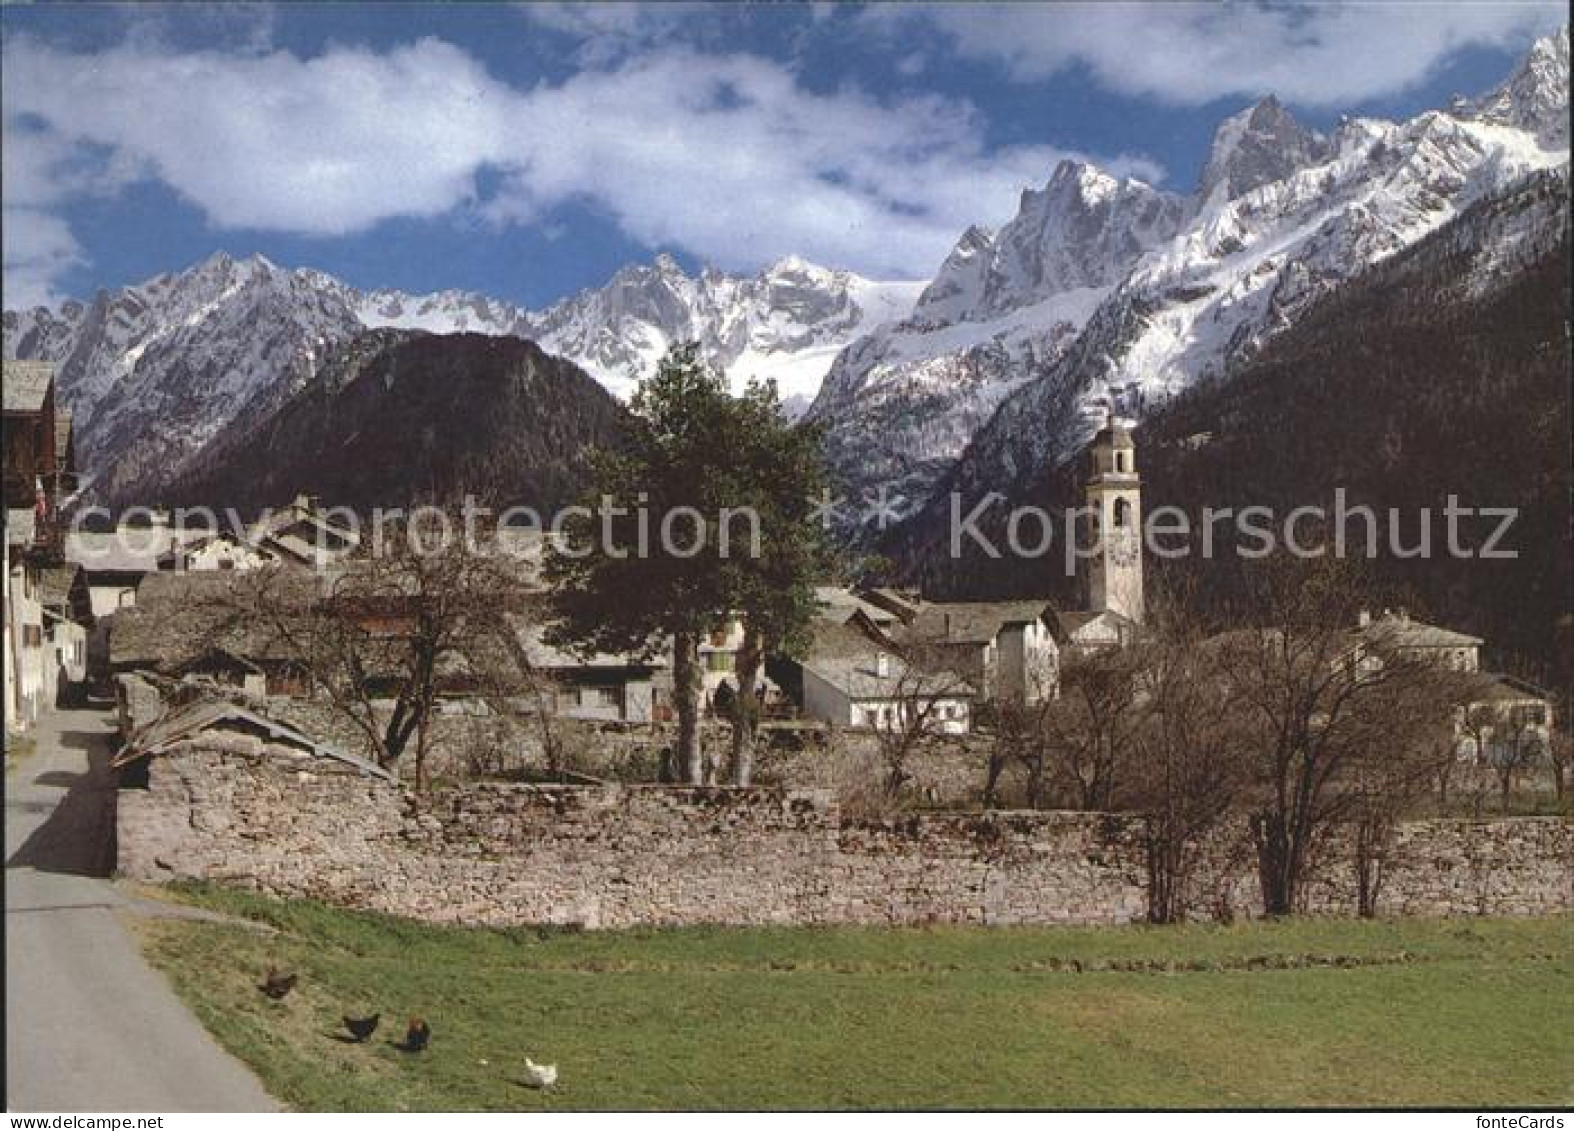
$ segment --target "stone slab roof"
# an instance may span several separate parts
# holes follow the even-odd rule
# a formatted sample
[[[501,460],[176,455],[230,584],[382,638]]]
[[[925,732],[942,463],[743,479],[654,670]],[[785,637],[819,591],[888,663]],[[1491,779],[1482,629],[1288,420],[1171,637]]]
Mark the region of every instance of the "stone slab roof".
[[[1136,639],[1140,634],[1140,626],[1124,615],[1110,610],[1075,610],[1071,611],[1057,611],[1053,613],[1051,623],[1058,631],[1059,639],[1076,643],[1092,628],[1102,626],[1112,629],[1118,637],[1128,640]]]
[[[36,413],[41,411],[55,374],[54,366],[50,363],[39,361],[15,360],[5,360],[3,364],[3,408],[5,413]]]
[[[814,591],[819,617],[844,623],[859,611],[879,625],[894,623],[898,618],[892,611],[863,599],[851,590],[840,586],[816,586]]]
[[[7,508],[5,519],[7,544],[14,546],[30,546],[36,541],[36,518],[34,510],[30,508]]]
[[[109,532],[72,531],[66,534],[64,551],[67,560],[78,564],[88,572],[130,572],[153,573],[157,571],[159,558],[177,544],[185,544],[208,536],[205,530],[150,527],[146,528],[130,528]]]
[[[273,747],[283,746],[297,751],[299,759],[322,758],[341,763],[362,773],[389,781],[395,780],[390,772],[363,758],[347,753],[311,737],[296,728],[224,699],[197,700],[175,709],[134,734],[112,761],[112,766],[120,767],[138,759],[167,753],[178,744],[197,740],[203,734],[226,731],[254,734],[265,738]]]
[[[1474,697],[1476,702],[1516,702],[1537,701],[1549,703],[1554,700],[1551,693],[1527,680],[1503,673],[1483,673],[1483,685]]]
[[[970,602],[937,602],[921,605],[917,616],[908,627],[906,637],[913,640],[937,644],[986,644],[992,642],[1008,626],[1040,620],[1053,613],[1053,606],[1045,600],[1028,601]]]
[[[47,605],[69,605],[72,587],[80,571],[80,567],[71,562],[64,565],[45,568],[40,571],[39,580],[40,591],[43,603]]]
[[[1481,638],[1458,632],[1411,618],[1402,614],[1390,614],[1372,619],[1370,624],[1356,630],[1368,643],[1400,648],[1444,648],[1477,647],[1483,643]]]
[[[292,659],[295,653],[268,625],[241,615],[251,597],[250,586],[261,584],[257,575],[222,571],[152,573],[139,586],[135,606],[117,611],[110,629],[110,663],[118,667],[141,666],[172,672],[215,650],[253,661]],[[291,571],[279,571],[267,580],[271,592],[284,601],[299,601],[303,609],[316,591],[312,575]]]
[[[822,620],[816,624],[812,641],[800,663],[805,670],[810,671],[854,700],[880,700],[946,690],[959,698],[970,698],[974,693],[970,685],[952,673],[943,672],[930,676],[919,675],[888,645],[853,624]],[[878,656],[887,655],[887,675],[881,676],[878,670]]]
[[[873,653],[865,657],[814,657],[803,661],[803,667],[842,692],[851,700],[862,701],[944,695],[951,698],[973,698],[973,688],[961,678],[945,672],[932,674],[918,673],[894,654],[889,656],[886,676],[879,675]]]

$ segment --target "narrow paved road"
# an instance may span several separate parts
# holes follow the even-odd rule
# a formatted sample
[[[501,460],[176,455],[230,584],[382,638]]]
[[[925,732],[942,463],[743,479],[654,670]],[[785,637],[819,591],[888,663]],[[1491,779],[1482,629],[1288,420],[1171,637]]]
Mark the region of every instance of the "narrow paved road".
[[[114,861],[114,789],[108,769],[112,718],[105,710],[78,709],[46,714],[36,731],[37,749],[6,773],[5,785],[6,917],[6,1104],[11,1111],[173,1112],[184,1111],[271,1111],[279,1108],[244,1066],[226,1054],[182,1005],[162,976],[146,964],[123,922],[133,903],[107,879]]]

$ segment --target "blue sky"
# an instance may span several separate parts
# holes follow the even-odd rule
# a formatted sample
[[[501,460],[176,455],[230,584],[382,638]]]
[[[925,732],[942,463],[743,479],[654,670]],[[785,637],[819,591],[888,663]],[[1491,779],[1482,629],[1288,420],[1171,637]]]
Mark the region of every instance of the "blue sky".
[[[1343,113],[1403,117],[1500,82],[1533,39],[1566,19],[1562,4],[1224,4],[1102,5],[340,4],[132,6],[42,5],[2,7],[5,307],[10,308],[124,284],[187,265],[219,249],[324,269],[360,286],[475,289],[533,307],[603,281],[622,264],[668,250],[687,265],[751,271],[789,253],[883,278],[927,278],[967,224],[1007,221],[1023,188],[1043,184],[1057,160],[1073,155],[1181,192],[1191,191],[1218,120],[1272,91],[1309,125],[1328,127]]]

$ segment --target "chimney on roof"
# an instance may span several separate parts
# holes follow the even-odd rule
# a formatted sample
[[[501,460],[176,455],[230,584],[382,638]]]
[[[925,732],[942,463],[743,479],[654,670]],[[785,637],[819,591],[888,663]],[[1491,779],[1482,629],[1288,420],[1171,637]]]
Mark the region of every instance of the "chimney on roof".
[[[944,613],[944,639],[948,641],[952,638],[952,614],[948,611]]]
[[[890,658],[888,654],[882,651],[877,653],[875,659],[875,673],[878,678],[889,678],[890,674]]]
[[[1369,627],[1371,623],[1371,614],[1369,610],[1365,609],[1361,609],[1358,614],[1358,627],[1363,628]]]

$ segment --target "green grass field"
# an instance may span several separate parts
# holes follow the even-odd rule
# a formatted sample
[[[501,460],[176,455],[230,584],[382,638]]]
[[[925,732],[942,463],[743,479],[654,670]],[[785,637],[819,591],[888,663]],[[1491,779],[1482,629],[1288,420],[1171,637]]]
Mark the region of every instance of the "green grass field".
[[[1060,1107],[1357,1105],[1480,1106],[1563,1104],[1574,1098],[1574,929],[1570,919],[1358,922],[1321,920],[1162,929],[701,929],[584,934],[452,929],[209,888],[182,892],[182,899],[276,928],[276,934],[233,923],[162,919],[138,921],[148,954],[226,1047],[253,1066],[272,1093],[295,1108],[333,1110],[664,1108]],[[366,1046],[337,1040],[340,1014],[381,1010],[385,1025]],[[269,964],[298,970],[301,984],[282,1004],[269,1001],[254,988]],[[561,1066],[557,1091],[538,1094],[517,1084],[524,1056]],[[427,1017],[435,1034],[425,1054],[404,1054],[391,1045],[414,1013]]]

